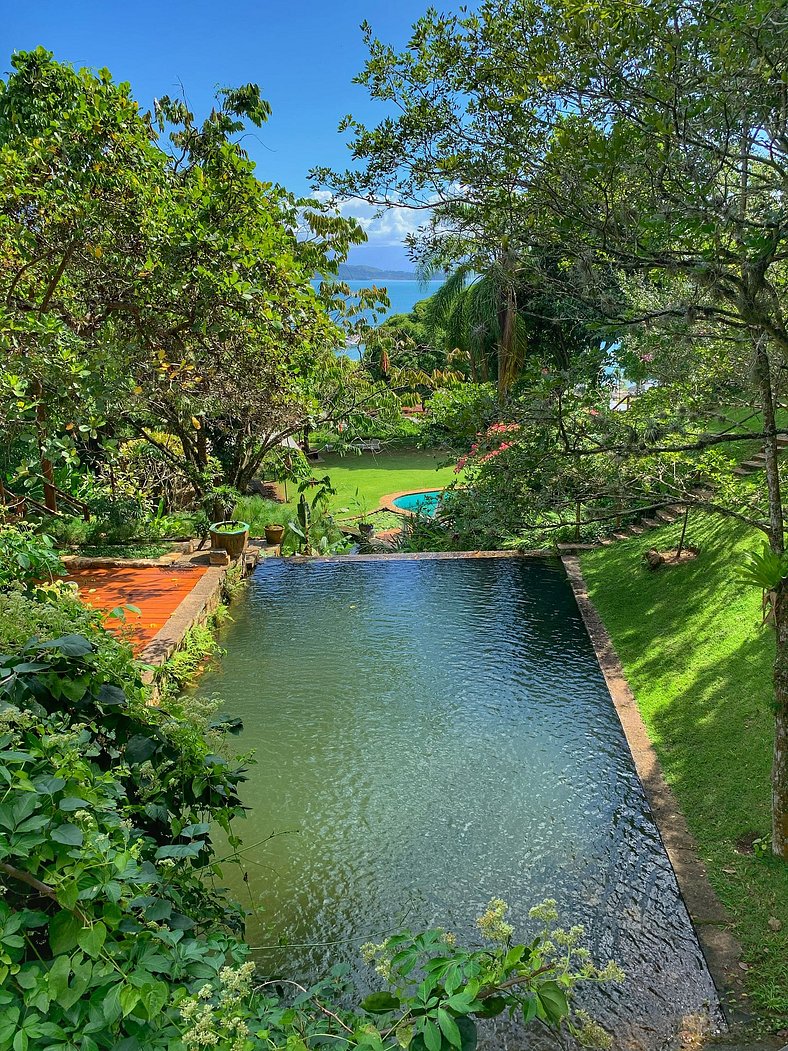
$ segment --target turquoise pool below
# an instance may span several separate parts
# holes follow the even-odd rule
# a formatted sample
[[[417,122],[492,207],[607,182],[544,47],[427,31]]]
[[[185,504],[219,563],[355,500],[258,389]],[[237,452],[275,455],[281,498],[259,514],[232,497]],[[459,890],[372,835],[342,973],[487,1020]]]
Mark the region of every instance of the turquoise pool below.
[[[393,500],[393,505],[406,512],[422,514],[428,517],[434,517],[443,494],[443,489],[421,492],[414,492],[401,495]]]

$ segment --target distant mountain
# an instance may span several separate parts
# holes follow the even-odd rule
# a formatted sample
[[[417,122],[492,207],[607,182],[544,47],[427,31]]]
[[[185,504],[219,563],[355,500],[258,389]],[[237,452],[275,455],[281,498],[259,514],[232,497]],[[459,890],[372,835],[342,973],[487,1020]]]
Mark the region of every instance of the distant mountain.
[[[338,275],[340,279],[349,280],[379,281],[386,280],[417,280],[417,275],[413,272],[383,269],[364,265],[355,265],[340,263]]]

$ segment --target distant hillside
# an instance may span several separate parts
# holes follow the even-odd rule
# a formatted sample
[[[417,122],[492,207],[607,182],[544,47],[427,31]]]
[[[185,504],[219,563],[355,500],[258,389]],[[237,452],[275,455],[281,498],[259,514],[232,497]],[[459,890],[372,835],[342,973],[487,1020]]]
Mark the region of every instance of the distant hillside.
[[[382,269],[364,265],[353,265],[340,263],[338,277],[347,280],[368,280],[372,281],[393,280],[417,280],[416,274],[412,272]]]

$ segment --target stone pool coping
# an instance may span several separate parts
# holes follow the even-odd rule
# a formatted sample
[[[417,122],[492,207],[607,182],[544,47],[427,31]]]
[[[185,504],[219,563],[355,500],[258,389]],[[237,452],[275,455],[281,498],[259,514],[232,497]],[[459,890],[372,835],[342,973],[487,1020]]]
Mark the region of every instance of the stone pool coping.
[[[565,553],[560,557],[624,732],[633,760],[670,862],[728,1021],[733,1022],[746,1020],[748,1014],[741,1004],[746,998],[740,967],[742,948],[731,932],[732,920],[710,883],[697,846],[671,788],[666,781],[657,755],[613,644],[600,615],[590,598],[578,557]]]

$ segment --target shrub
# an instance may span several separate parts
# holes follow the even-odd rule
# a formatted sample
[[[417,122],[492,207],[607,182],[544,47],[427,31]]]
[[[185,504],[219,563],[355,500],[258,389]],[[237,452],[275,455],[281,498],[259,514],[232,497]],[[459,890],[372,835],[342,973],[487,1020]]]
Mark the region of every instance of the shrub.
[[[41,582],[52,581],[55,576],[63,575],[65,571],[59,556],[55,550],[52,538],[44,534],[36,534],[30,526],[0,525],[0,589],[6,588],[17,582],[27,588]]]
[[[496,420],[499,412],[496,390],[493,384],[478,384],[467,383],[437,391],[429,401],[427,417],[423,428],[421,444],[427,446],[442,445],[457,446],[463,449],[478,434]]]

